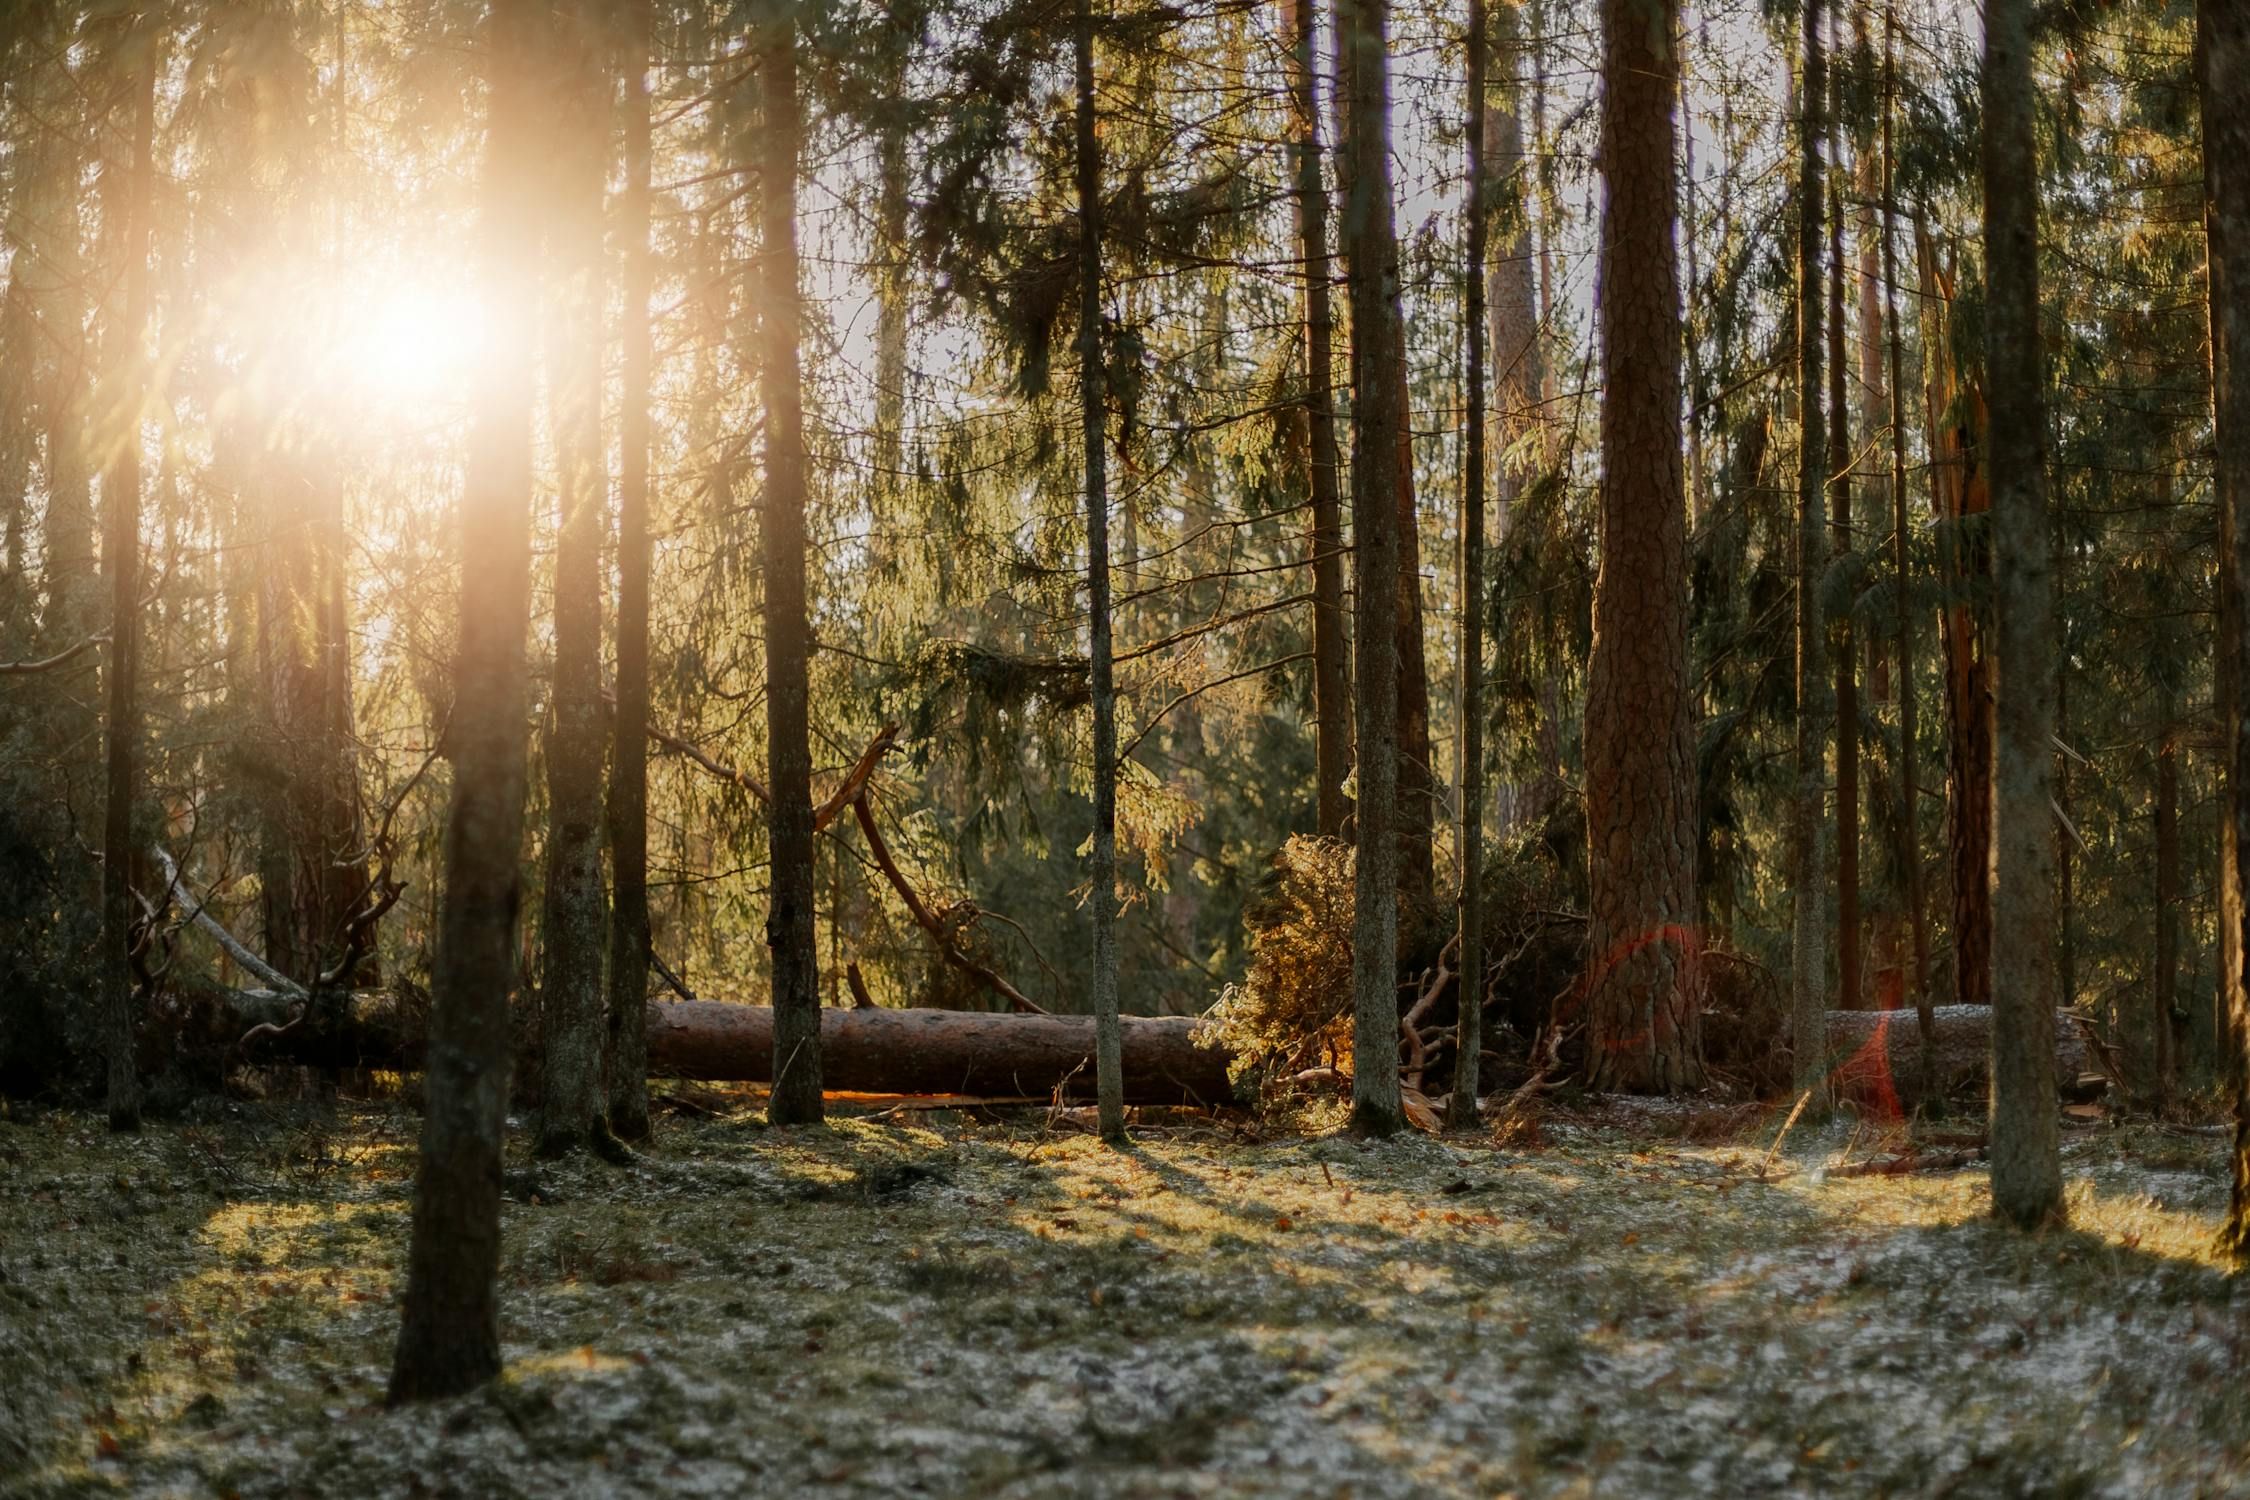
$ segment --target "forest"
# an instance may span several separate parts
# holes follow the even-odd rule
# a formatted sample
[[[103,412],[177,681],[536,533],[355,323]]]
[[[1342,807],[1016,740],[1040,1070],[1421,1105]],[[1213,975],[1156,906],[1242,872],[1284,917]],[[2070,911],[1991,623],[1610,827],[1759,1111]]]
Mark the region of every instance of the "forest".
[[[145,0],[0,0],[0,1369],[0,1495],[2212,1496],[2250,1488],[2250,441],[2250,5],[2237,0],[150,0]]]

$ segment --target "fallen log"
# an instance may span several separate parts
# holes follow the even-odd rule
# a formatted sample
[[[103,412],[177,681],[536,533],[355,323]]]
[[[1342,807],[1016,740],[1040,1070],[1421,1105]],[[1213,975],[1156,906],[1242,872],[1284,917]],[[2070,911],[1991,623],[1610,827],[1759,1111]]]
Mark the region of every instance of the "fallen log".
[[[1910,1112],[1921,1100],[1922,1043],[1913,1009],[1880,1011],[1830,1011],[1828,1017],[1831,1076],[1838,1095],[1881,1111]],[[1931,1059],[1932,1084],[1942,1099],[1980,1098],[1986,1089],[1991,1039],[1991,1008],[1986,1006],[1943,1006],[1934,1008]],[[2080,1076],[2104,1073],[2076,1021],[2066,1012],[2058,1012],[2056,1027],[2057,1080],[2061,1090],[2074,1096]]]
[[[1093,1097],[1093,1018],[926,1009],[831,1008],[822,1010],[821,1072],[828,1088],[849,1092],[1049,1097],[1059,1085],[1067,1097]],[[255,1042],[257,1052],[315,1066],[417,1068],[427,1020],[416,1000],[390,990],[323,996],[309,1006],[295,996],[247,991],[231,1009],[244,1028],[270,1027]],[[650,1075],[707,1081],[773,1081],[772,1011],[767,1007],[698,1000],[652,1004],[646,1009]],[[1198,1045],[1194,1019],[1125,1017],[1122,1024],[1126,1099],[1134,1104],[1211,1104],[1231,1102],[1228,1050]]]
[[[1089,1017],[859,1007],[822,1010],[822,1068],[829,1088],[854,1092],[1048,1097],[1059,1085],[1070,1098],[1092,1097],[1093,1020]],[[426,1003],[410,991],[388,989],[304,999],[268,991],[233,992],[226,1008],[229,1041],[262,1026],[250,1053],[318,1066],[418,1068],[426,1029]],[[707,1081],[771,1082],[773,1068],[771,1011],[768,1007],[701,1000],[650,1004],[647,1014],[651,1076]],[[1830,1012],[1831,1071],[1838,1094],[1872,1108],[1910,1110],[1919,1102],[1920,1042],[1913,1010]],[[1231,1101],[1229,1050],[1197,1043],[1193,1019],[1125,1017],[1123,1042],[1127,1099],[1136,1104],[1207,1104]],[[1984,1089],[1990,1038],[1989,1007],[1955,1006],[1935,1009],[1934,1081],[1946,1098],[1973,1099]],[[2078,1025],[2058,1017],[2057,1076],[2065,1092],[2099,1069]]]

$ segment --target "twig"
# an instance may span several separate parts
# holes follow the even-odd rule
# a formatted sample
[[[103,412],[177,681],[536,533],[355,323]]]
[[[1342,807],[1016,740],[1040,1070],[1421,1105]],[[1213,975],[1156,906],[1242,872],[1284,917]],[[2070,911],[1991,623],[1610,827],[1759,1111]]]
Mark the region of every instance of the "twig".
[[[1760,1166],[1756,1175],[1759,1180],[1764,1180],[1787,1135],[1809,1104],[1813,1091],[1809,1089],[1802,1094],[1787,1118]]]

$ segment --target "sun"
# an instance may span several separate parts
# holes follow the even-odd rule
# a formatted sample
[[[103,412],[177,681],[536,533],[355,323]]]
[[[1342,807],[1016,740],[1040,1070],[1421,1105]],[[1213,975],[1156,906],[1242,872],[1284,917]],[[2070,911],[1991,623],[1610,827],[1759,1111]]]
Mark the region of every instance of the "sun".
[[[357,401],[377,403],[392,410],[367,412],[370,417],[399,414],[399,408],[433,408],[458,402],[470,394],[486,345],[486,321],[482,304],[467,287],[436,276],[348,277],[339,288],[333,360],[339,387]]]

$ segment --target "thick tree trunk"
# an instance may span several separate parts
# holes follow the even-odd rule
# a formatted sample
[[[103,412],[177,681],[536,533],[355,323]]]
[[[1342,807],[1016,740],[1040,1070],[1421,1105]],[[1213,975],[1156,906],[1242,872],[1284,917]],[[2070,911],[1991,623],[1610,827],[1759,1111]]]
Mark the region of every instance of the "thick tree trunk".
[[[1484,969],[1481,885],[1484,809],[1483,684],[1484,555],[1486,523],[1486,367],[1485,291],[1489,200],[1484,153],[1486,113],[1487,25],[1484,0],[1469,0],[1467,24],[1467,103],[1464,135],[1466,157],[1464,342],[1466,346],[1463,487],[1459,520],[1457,753],[1459,956],[1461,996],[1481,998]],[[1477,1128],[1482,1003],[1457,1005],[1456,1070],[1449,1095],[1448,1125],[1457,1131]]]
[[[1392,1135],[1405,1124],[1397,1071],[1399,1018],[1396,985],[1399,886],[1401,514],[1411,512],[1398,493],[1405,439],[1399,255],[1394,224],[1390,169],[1387,0],[1339,0],[1336,31],[1344,98],[1346,203],[1342,227],[1352,317],[1354,582],[1358,780],[1354,939],[1354,1130],[1366,1135]]]
[[[822,1119],[822,1078],[809,732],[809,622],[806,589],[806,488],[799,342],[801,305],[795,223],[801,123],[797,73],[797,24],[794,0],[784,0],[763,27],[760,62],[763,121],[761,245],[766,477],[761,510],[768,728],[770,902],[768,924],[777,1035],[786,1063],[772,1093],[770,1112],[775,1124],[813,1123]]]
[[[608,1127],[626,1141],[644,1139],[649,1131],[644,1010],[648,987],[651,934],[647,881],[647,731],[649,722],[650,500],[653,263],[650,245],[651,107],[647,76],[653,49],[654,0],[629,0],[624,57],[624,182],[619,233],[624,249],[622,316],[615,717],[611,736],[607,815],[613,892],[609,926],[606,1071]]]
[[[1316,827],[1324,837],[1344,836],[1352,802],[1344,789],[1351,767],[1351,699],[1340,494],[1341,459],[1336,431],[1333,390],[1334,355],[1330,286],[1335,272],[1329,246],[1328,197],[1323,181],[1315,43],[1315,0],[1283,0],[1289,37],[1295,227],[1303,263],[1303,307],[1309,483],[1312,517],[1308,539],[1313,575],[1313,626],[1315,707]]]
[[[485,55],[490,72],[489,121],[480,205],[481,269],[492,347],[473,419],[460,513],[463,577],[451,736],[454,779],[445,835],[445,883],[432,977],[431,1043],[425,1069],[425,1109],[401,1329],[389,1389],[391,1402],[458,1395],[500,1371],[497,1307],[502,1149],[511,1057],[509,998],[517,979],[515,956],[526,774],[525,647],[530,546],[532,351],[536,335],[535,284],[522,270],[536,258],[539,232],[536,57],[545,44],[546,0],[494,0]]]
[[[555,278],[552,407],[559,473],[554,571],[554,644],[551,703],[544,757],[548,795],[542,918],[542,1100],[535,1147],[541,1156],[561,1155],[594,1144],[604,1124],[604,949],[607,933],[601,854],[604,731],[601,696],[602,544],[607,508],[605,451],[602,432],[603,318],[602,214],[608,138],[607,0],[574,0],[563,15],[558,105],[551,126],[559,159],[554,179],[562,200],[550,231]]]
[[[1606,192],[1601,223],[1599,282],[1602,364],[1600,549],[1585,719],[1586,800],[1591,907],[1591,965],[1585,980],[1590,1023],[1590,1082],[1599,1089],[1671,1092],[1697,1087],[1702,1080],[1696,891],[1696,772],[1688,645],[1685,500],[1679,438],[1682,321],[1675,250],[1677,206],[1675,106],[1678,66],[1676,0],[1604,0],[1601,159]]]
[[[2220,1239],[2238,1264],[2250,1264],[2250,993],[2244,989],[2245,964],[2250,962],[2250,906],[2242,853],[2250,843],[2250,724],[2242,696],[2250,671],[2250,470],[2250,277],[2243,260],[2250,252],[2250,48],[2250,13],[2226,0],[2198,0],[2197,60],[2204,143],[2213,397],[2221,523],[2221,638],[2217,646],[2231,691],[2221,705],[2226,751],[2225,879],[2221,896],[2224,1075],[2233,1099],[2235,1133],[2231,1158],[2232,1205]]]
[[[1988,289],[1985,341],[1991,416],[1993,541],[1998,645],[1997,712],[1993,768],[1996,840],[1993,867],[1993,1051],[1990,1137],[1994,1210],[2001,1217],[2028,1228],[2060,1218],[2063,1208],[2054,1094],[2055,966],[2055,849],[2052,819],[2057,644],[2045,470],[2044,365],[2038,320],[2037,169],[2028,0],[1986,0],[1986,50],[1982,69],[1984,234]]]
[[[1803,64],[1799,87],[1798,280],[1797,299],[1799,436],[1795,574],[1795,795],[1791,827],[1792,941],[1791,994],[1796,1048],[1796,1087],[1821,1091],[1826,1073],[1828,1048],[1819,1031],[1826,1008],[1825,780],[1830,701],[1819,663],[1822,639],[1816,583],[1825,546],[1823,471],[1828,453],[1822,386],[1823,340],[1822,216],[1824,212],[1823,115],[1828,95],[1820,0],[1808,0],[1801,13]]]
[[[102,440],[110,449],[102,480],[105,533],[103,550],[110,591],[110,638],[106,666],[106,786],[103,843],[100,973],[107,1052],[107,1113],[111,1130],[132,1132],[140,1126],[141,1094],[134,1049],[135,1014],[132,951],[134,934],[132,814],[140,779],[137,751],[141,731],[138,695],[142,407],[146,399],[144,341],[149,309],[150,192],[157,40],[151,21],[122,21],[116,53],[134,66],[123,119],[112,122],[118,141],[104,164],[101,206],[115,227],[114,250],[121,259],[122,296],[105,321],[106,398],[102,403]]]
[[[1112,1144],[1125,1143],[1116,942],[1116,708],[1113,678],[1111,602],[1105,457],[1106,421],[1101,305],[1102,278],[1101,163],[1097,133],[1091,0],[1076,0],[1074,36],[1077,205],[1080,231],[1079,372],[1087,537],[1094,822],[1091,853],[1092,977],[1099,1129]]]

